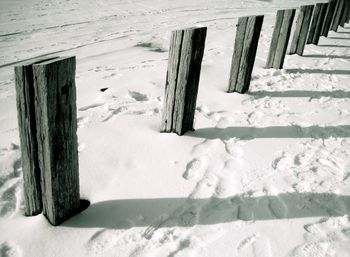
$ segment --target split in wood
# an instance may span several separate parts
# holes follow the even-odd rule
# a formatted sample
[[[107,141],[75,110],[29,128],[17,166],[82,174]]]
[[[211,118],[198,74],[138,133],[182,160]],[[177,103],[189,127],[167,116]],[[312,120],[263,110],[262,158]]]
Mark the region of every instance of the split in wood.
[[[263,22],[264,16],[250,16],[248,17],[243,17],[239,18],[237,27],[234,50],[232,60],[229,82],[228,92],[233,92],[244,93],[248,91],[251,79],[251,76],[255,60],[258,43]]]
[[[42,211],[52,225],[58,225],[81,209],[81,203],[79,193],[79,176],[77,142],[76,92],[75,85],[75,71],[76,65],[75,56],[66,58],[52,58],[29,64],[15,67],[17,100],[18,116],[20,134],[26,211],[26,215],[36,215]]]
[[[204,51],[207,28],[203,27],[204,28],[189,28],[189,29],[173,31],[171,37],[171,43],[170,47],[165,89],[164,103],[161,128],[161,132],[174,132],[181,135],[190,130],[193,130],[193,126],[200,75],[201,65]]]
[[[288,45],[292,26],[295,14],[295,9],[291,9],[287,10],[278,10],[275,25],[270,46],[268,58],[266,68],[272,68],[279,69],[283,68],[283,65]]]
[[[328,3],[317,3],[315,7],[315,8],[311,24],[307,41],[307,44],[312,44],[317,45],[319,41],[321,35],[322,29],[325,19]]]

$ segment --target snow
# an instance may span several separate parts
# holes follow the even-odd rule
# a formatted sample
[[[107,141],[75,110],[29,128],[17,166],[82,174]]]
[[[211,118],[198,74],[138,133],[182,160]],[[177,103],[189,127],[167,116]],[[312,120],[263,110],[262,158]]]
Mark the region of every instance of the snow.
[[[315,0],[229,1],[114,0],[82,1],[1,0],[0,6],[0,256],[119,256],[164,256],[173,257],[206,256],[279,257],[350,256],[350,107],[350,24],[321,39],[319,46],[307,45],[304,56],[287,55],[283,70],[264,69],[277,10],[298,7],[305,4],[315,4]],[[39,57],[77,55],[77,94],[80,180],[81,197],[91,202],[90,207],[57,227],[52,227],[42,215],[31,217],[23,217],[23,188],[15,97],[13,65]],[[207,26],[208,30],[198,95],[195,125],[196,130],[181,137],[174,134],[159,134],[170,36],[171,30],[195,26]],[[242,15],[265,14],[250,90],[246,95],[226,93],[237,19]]]

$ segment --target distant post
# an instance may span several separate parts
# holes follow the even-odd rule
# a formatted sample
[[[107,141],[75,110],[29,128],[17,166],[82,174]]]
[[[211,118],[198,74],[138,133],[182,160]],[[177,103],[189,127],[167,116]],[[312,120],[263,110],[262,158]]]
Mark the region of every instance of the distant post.
[[[297,20],[296,26],[292,40],[289,54],[295,54],[295,53],[301,56],[302,56],[305,46],[312,15],[313,9],[314,9],[314,5],[308,5],[304,6],[301,6]]]
[[[51,224],[58,225],[71,216],[77,213],[80,206],[79,183],[79,175],[77,141],[77,124],[76,101],[75,75],[76,63],[75,56],[66,58],[59,58],[38,63],[33,65],[33,69],[36,101],[35,105],[39,163],[42,174],[42,186],[43,212]]]
[[[204,28],[189,28],[189,29],[173,31],[171,37],[171,43],[169,53],[168,67],[166,81],[164,103],[161,128],[161,132],[174,132],[182,136],[186,131],[193,130],[193,126],[200,74],[202,60],[204,51],[207,28],[203,27]]]
[[[337,4],[337,0],[330,0],[328,4],[325,16],[325,19],[322,28],[321,32],[321,36],[327,37],[330,29],[333,18],[335,13],[335,9]]]
[[[335,9],[335,13],[332,22],[331,26],[331,30],[337,32],[338,28],[339,24],[340,26],[342,12],[344,7],[344,1],[342,0],[337,0],[336,8]]]
[[[232,60],[229,82],[228,92],[232,92],[245,93],[249,88],[251,77],[252,72],[255,60],[258,43],[263,22],[264,16],[250,16],[248,17],[243,17],[239,18],[237,27],[234,50]]]
[[[322,26],[323,26],[327,9],[328,3],[317,3],[315,7],[315,8],[309,33],[307,41],[307,44],[313,44],[317,45],[319,41],[319,39],[321,35]]]
[[[21,149],[21,157],[24,185],[25,215],[30,216],[36,215],[42,212],[42,208],[41,185],[40,186],[41,175],[38,158],[38,149],[36,135],[36,117],[34,105],[35,105],[35,100],[33,78],[33,69],[32,64],[27,64],[25,65],[15,67],[16,95],[18,123]]]
[[[294,18],[295,14],[295,9],[290,9],[288,10],[281,10],[277,11],[277,15],[274,29],[271,42],[270,47],[266,68],[282,69],[287,49]]]

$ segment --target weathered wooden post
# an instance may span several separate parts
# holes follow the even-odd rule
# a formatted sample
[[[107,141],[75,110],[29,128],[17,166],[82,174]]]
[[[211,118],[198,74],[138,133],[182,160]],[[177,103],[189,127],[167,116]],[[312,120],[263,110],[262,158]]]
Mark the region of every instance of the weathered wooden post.
[[[69,57],[65,58],[59,58],[38,63],[33,65],[34,85],[36,101],[35,102],[36,124],[38,147],[38,156],[40,168],[42,175],[42,185],[43,212],[51,224],[58,225],[79,211],[80,206],[79,177],[77,137],[76,91],[75,86],[75,76],[76,62],[75,57]]]
[[[344,2],[343,0],[337,0],[337,2],[334,16],[332,22],[331,26],[331,30],[337,32],[339,24],[340,24],[341,18]]]
[[[182,136],[187,130],[193,130],[193,126],[200,73],[202,60],[204,51],[207,28],[203,27],[204,28],[189,28],[189,29],[173,31],[171,37],[171,43],[169,53],[168,67],[166,80],[164,104],[162,119],[161,132],[174,132]]]
[[[281,10],[277,11],[277,15],[274,29],[270,46],[268,58],[266,68],[282,69],[287,49],[294,18],[296,9],[290,9],[288,10]]]
[[[232,60],[229,82],[228,92],[233,92],[244,93],[248,91],[252,72],[255,60],[258,43],[263,22],[264,16],[251,16],[247,17],[240,17],[238,21],[235,42],[234,50]]]
[[[305,46],[309,28],[314,7],[314,5],[307,5],[305,6],[301,6],[298,17],[297,21],[296,26],[292,40],[289,54],[295,54],[295,53],[301,56],[302,56]]]
[[[322,26],[323,26],[326,13],[327,9],[328,3],[317,3],[315,7],[315,8],[311,24],[307,41],[307,44],[313,44],[317,45],[319,41],[319,39],[321,35]]]
[[[27,64],[25,65],[15,67],[16,94],[17,110],[19,130],[21,150],[21,157],[24,185],[25,215],[30,216],[36,215],[42,212],[42,206],[41,187],[40,183],[41,175],[39,166],[36,133],[36,117],[34,105],[35,105],[35,100],[33,79],[33,69],[32,64]]]
[[[330,0],[328,4],[325,16],[325,19],[322,28],[321,32],[321,36],[327,37],[329,32],[334,15],[336,6],[337,4],[337,0]]]
[[[340,21],[340,26],[343,27],[344,27],[345,23],[347,23],[347,20],[350,7],[350,3],[349,0],[345,1],[344,2],[343,9]]]

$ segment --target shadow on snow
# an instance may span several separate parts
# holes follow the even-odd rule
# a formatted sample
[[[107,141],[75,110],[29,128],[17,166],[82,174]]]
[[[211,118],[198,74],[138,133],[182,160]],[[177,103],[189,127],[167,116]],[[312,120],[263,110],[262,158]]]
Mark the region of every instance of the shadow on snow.
[[[270,196],[252,197],[243,195],[225,198],[192,199],[184,198],[137,199],[114,200],[105,201],[92,204],[88,209],[65,222],[62,226],[71,227],[91,228],[96,227],[103,228],[126,229],[134,227],[147,227],[152,228],[181,226],[182,227],[190,227],[196,225],[207,225],[232,222],[239,220],[250,221],[303,218],[308,217],[318,217],[341,216],[349,214],[350,208],[350,196],[322,193],[287,193],[274,196]]]

